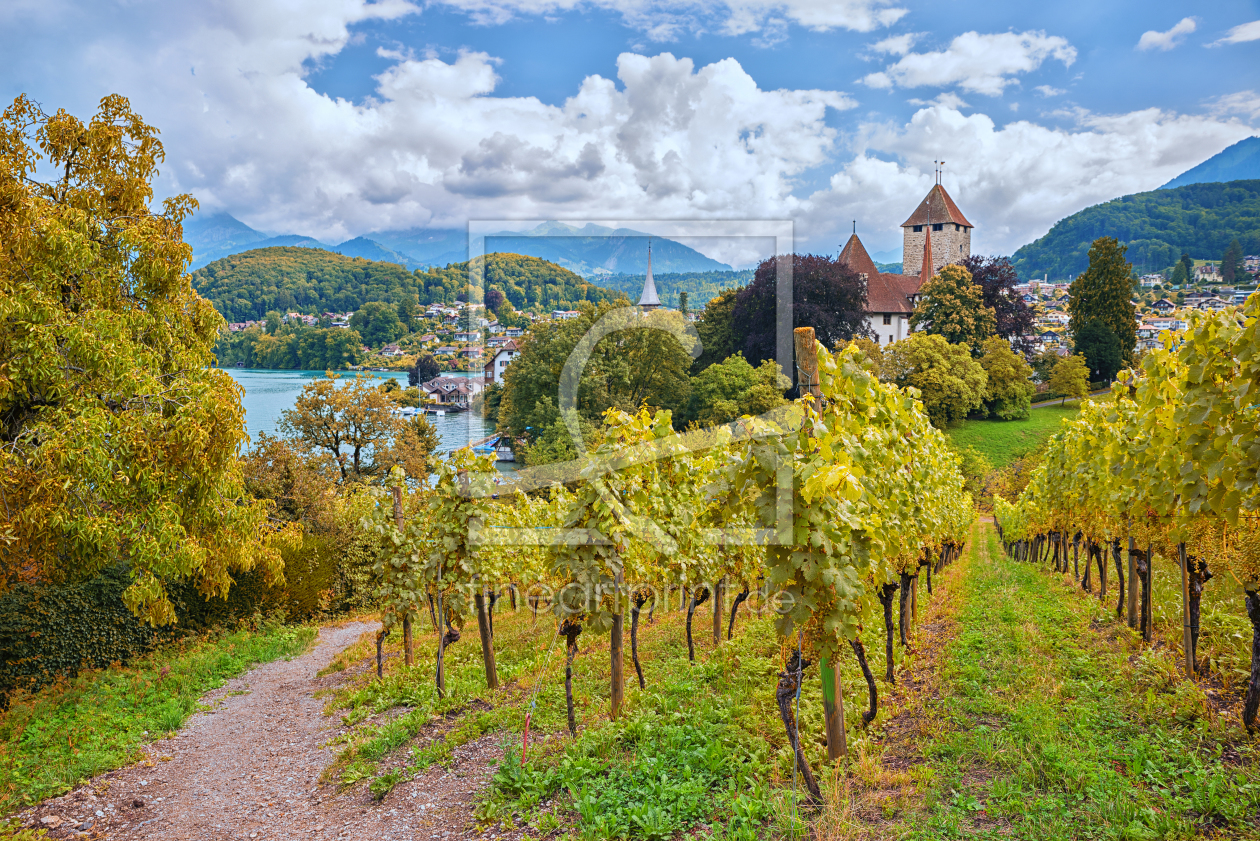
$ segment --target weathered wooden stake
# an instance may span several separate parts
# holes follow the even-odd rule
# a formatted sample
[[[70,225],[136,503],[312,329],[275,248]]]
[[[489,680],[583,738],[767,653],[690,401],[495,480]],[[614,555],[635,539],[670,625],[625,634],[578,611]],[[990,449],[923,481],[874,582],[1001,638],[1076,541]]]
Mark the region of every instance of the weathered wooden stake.
[[[619,716],[624,700],[624,672],[623,627],[622,591],[623,581],[622,573],[618,571],[615,580],[617,590],[614,596],[614,613],[611,632],[611,716],[614,720]]]
[[[829,757],[833,761],[842,756],[847,756],[846,738],[844,728],[843,706],[838,670],[828,668],[824,661],[820,668],[824,700],[824,721]],[[818,355],[815,331],[811,326],[794,329],[794,344],[796,364],[796,377],[798,388],[802,395],[808,392],[818,399],[822,398],[818,368]]]
[[[403,635],[405,654],[405,664],[409,667],[414,666],[414,652],[412,626],[410,613],[409,609],[403,616]],[[393,494],[393,510],[396,526],[401,534],[404,529],[404,521],[402,503],[402,486],[396,486],[392,488]]]
[[[492,637],[486,605],[486,599],[483,587],[479,587],[475,597],[475,604],[487,683],[488,687],[493,690],[498,688],[497,669]]]
[[[1185,657],[1185,671],[1188,678],[1193,679],[1195,675],[1195,667],[1193,649],[1191,623],[1189,589],[1189,573],[1187,555],[1185,543],[1178,543],[1178,553],[1181,571],[1181,588],[1183,603],[1183,649]]]
[[[833,668],[826,658],[820,658],[820,666],[824,696],[824,709],[828,755],[829,760],[833,762],[839,759],[847,758],[847,743],[844,723],[843,692],[838,670]]]

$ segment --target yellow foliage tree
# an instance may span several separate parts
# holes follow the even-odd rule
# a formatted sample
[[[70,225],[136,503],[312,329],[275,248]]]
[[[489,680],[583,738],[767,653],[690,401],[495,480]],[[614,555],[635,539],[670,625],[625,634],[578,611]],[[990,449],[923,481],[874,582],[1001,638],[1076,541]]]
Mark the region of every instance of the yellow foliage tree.
[[[181,222],[197,205],[189,195],[166,199],[159,213],[152,208],[152,183],[164,154],[156,134],[121,96],[108,96],[87,125],[62,110],[50,116],[21,96],[0,117],[0,558],[7,579],[83,580],[116,563],[127,564],[132,581],[123,598],[134,613],[158,625],[175,621],[166,582],[192,578],[206,595],[226,596],[234,574],[261,565],[271,583],[282,580],[282,562],[267,524],[268,505],[249,498],[236,454],[245,434],[239,389],[228,375],[214,368],[213,346],[223,319],[193,291],[186,273],[192,250],[182,240]]]

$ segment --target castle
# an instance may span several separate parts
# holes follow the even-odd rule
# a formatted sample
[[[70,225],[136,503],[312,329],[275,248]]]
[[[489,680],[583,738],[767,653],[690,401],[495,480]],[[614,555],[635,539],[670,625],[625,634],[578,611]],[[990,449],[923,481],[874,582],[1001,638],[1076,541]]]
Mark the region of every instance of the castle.
[[[910,331],[909,318],[918,299],[921,286],[945,265],[960,262],[970,256],[972,224],[965,217],[941,184],[937,182],[903,225],[903,253],[902,274],[880,273],[855,232],[840,252],[839,261],[850,267],[866,280],[868,292],[867,323],[880,345],[887,344],[906,338]]]

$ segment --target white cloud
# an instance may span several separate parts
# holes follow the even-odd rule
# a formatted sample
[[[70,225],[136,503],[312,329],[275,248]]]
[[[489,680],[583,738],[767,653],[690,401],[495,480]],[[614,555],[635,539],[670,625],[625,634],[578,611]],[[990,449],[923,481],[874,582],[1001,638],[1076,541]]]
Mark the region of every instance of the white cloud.
[[[954,109],[967,108],[972,107],[955,93],[950,91],[946,91],[939,94],[931,100],[927,100],[912,98],[907,100],[908,103],[916,106],[927,107],[934,105],[941,105]]]
[[[1260,20],[1235,26],[1222,38],[1208,45],[1213,46],[1248,42],[1260,40]]]
[[[1070,67],[1076,57],[1076,50],[1064,38],[1037,31],[982,34],[973,31],[957,36],[945,50],[925,53],[908,53],[881,72],[870,74],[860,81],[874,88],[935,86],[940,87],[959,85],[966,90],[990,96],[1000,95],[1006,86],[1017,83],[1013,76],[1035,70],[1047,59],[1055,59]]]
[[[1063,95],[1067,92],[1066,90],[1047,85],[1040,85],[1033,88],[1037,93],[1046,98]]]
[[[132,91],[134,107],[161,130],[167,153],[161,189],[195,194],[207,209],[227,209],[259,229],[299,233],[334,240],[377,229],[460,226],[469,218],[580,218],[585,215],[649,218],[744,216],[751,212],[784,219],[796,212],[795,177],[832,159],[838,134],[824,119],[828,109],[849,109],[856,103],[841,92],[821,90],[762,90],[733,58],[698,67],[685,57],[621,54],[615,79],[588,75],[562,105],[545,104],[534,97],[500,95],[496,59],[473,51],[448,59],[395,53],[369,99],[358,104],[321,94],[305,82],[309,66],[346,46],[350,24],[365,17],[408,14],[413,8],[400,2],[366,3],[349,0],[308,0],[299,16],[284,4],[262,0],[232,0],[210,10],[202,6],[163,7],[147,38],[136,39],[134,21],[96,18],[65,66],[45,65],[51,77],[46,90]],[[98,93],[73,102],[46,101],[87,116]]]
[[[1155,189],[1213,153],[1254,133],[1252,128],[1237,120],[1178,114],[1152,109],[1109,116],[1076,111],[1079,122],[1070,128],[1052,128],[1021,120],[999,126],[986,114],[965,115],[947,106],[937,105],[917,111],[907,124],[869,123],[859,128],[854,147],[855,157],[839,168],[826,189],[813,194],[803,206],[800,228],[811,237],[838,239],[846,228],[833,220],[859,219],[859,228],[870,232],[863,240],[872,251],[900,247],[901,233],[898,227],[933,184],[932,160],[946,159],[945,186],[974,226],[973,252],[1006,254],[1044,234],[1056,221],[1085,207],[1131,193]]]
[[[1212,113],[1219,115],[1229,115],[1236,114],[1255,120],[1260,119],[1260,94],[1252,90],[1246,90],[1218,97],[1210,101]]]
[[[1185,36],[1196,31],[1197,26],[1196,21],[1193,17],[1185,17],[1167,31],[1161,32],[1153,30],[1147,31],[1141,36],[1135,49],[1144,50],[1158,49],[1165,51],[1170,50],[1179,45]]]
[[[921,37],[922,33],[908,33],[889,37],[871,45],[871,49],[878,53],[902,56],[909,52],[913,47],[916,41]]]
[[[908,12],[894,5],[894,0],[435,0],[433,2],[465,11],[476,21],[489,24],[502,24],[517,17],[542,15],[585,8],[606,9],[620,13],[628,24],[657,41],[674,40],[681,32],[711,28],[732,36],[759,32],[770,41],[780,40],[789,22],[818,32],[839,29],[867,32],[893,24]]]

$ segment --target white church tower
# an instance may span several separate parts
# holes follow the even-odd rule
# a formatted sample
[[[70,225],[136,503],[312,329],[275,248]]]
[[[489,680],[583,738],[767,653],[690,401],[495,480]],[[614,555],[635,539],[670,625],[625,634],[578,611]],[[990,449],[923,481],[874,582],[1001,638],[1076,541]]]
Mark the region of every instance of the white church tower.
[[[638,305],[643,311],[648,312],[652,311],[660,307],[660,301],[654,284],[653,277],[651,259],[651,243],[649,238],[648,247],[648,260],[646,277],[640,300]]]

